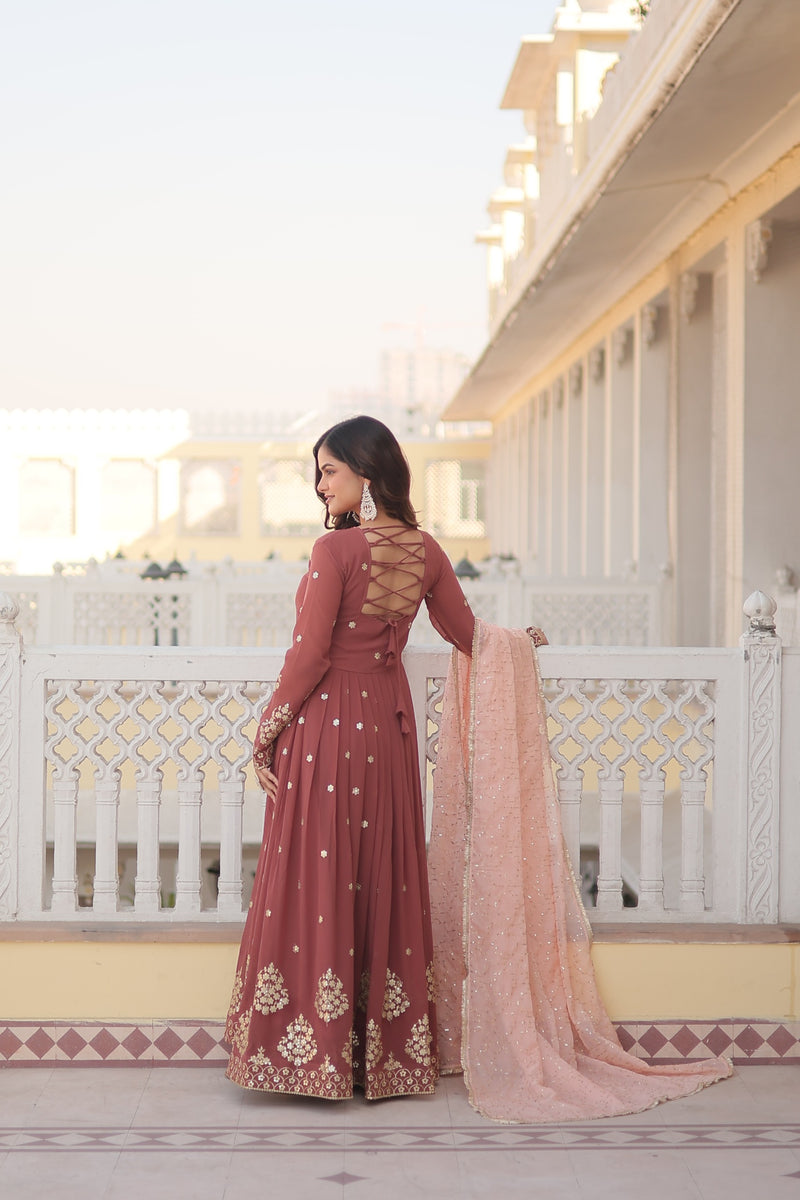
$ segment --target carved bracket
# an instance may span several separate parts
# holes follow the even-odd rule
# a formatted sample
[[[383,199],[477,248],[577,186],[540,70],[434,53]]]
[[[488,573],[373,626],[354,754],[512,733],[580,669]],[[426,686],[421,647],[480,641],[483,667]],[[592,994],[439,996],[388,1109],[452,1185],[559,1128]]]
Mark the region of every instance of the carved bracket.
[[[699,285],[699,275],[695,272],[686,272],[680,277],[680,294],[679,303],[681,315],[686,321],[690,321],[696,310],[697,296]]]
[[[612,337],[612,345],[615,363],[620,366],[628,358],[631,339],[631,331],[629,327],[621,327],[614,330]]]
[[[746,227],[745,242],[746,266],[754,283],[760,282],[763,273],[766,269],[768,262],[769,250],[773,237],[772,224],[771,220],[762,218],[753,222]]]
[[[594,382],[600,382],[604,376],[605,366],[605,348],[602,346],[596,346],[590,350],[588,358],[589,370],[591,378]]]
[[[653,345],[656,340],[657,333],[658,313],[658,308],[654,305],[645,305],[641,310],[641,333],[643,343],[648,347]]]
[[[569,384],[570,394],[575,396],[580,395],[582,389],[583,379],[583,363],[579,361],[572,364],[569,370]]]

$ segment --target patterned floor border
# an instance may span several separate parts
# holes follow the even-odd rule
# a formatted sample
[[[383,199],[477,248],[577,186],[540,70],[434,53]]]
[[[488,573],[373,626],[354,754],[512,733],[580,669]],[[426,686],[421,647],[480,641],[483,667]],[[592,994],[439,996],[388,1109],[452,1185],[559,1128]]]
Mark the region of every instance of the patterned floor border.
[[[664,1126],[621,1125],[607,1126],[560,1123],[555,1125],[402,1127],[290,1126],[259,1128],[230,1125],[158,1128],[117,1126],[95,1128],[78,1125],[43,1128],[24,1126],[0,1130],[0,1152],[87,1151],[245,1151],[302,1153],[344,1150],[349,1154],[391,1152],[449,1152],[574,1150],[662,1150],[666,1148],[686,1150],[800,1150],[800,1124],[772,1122],[761,1125],[707,1123]],[[360,1177],[333,1178],[342,1184]]]
[[[223,1023],[182,1021],[142,1023],[108,1022],[55,1022],[17,1021],[0,1024],[0,1067],[45,1066],[220,1066],[227,1062],[227,1053],[221,1041]],[[750,1021],[742,1019],[718,1022],[670,1022],[616,1023],[621,1044],[635,1056],[648,1062],[666,1064],[705,1058],[710,1054],[727,1056],[736,1062],[763,1065],[771,1063],[800,1063],[800,1022]]]

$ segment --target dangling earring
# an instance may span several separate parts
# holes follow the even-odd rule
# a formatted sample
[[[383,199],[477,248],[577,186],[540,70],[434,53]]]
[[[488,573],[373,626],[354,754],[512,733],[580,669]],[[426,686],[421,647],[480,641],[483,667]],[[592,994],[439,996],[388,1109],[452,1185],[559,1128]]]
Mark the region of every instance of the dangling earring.
[[[374,500],[370,492],[366,478],[363,482],[362,494],[359,515],[361,522],[374,520],[377,515],[377,508]]]

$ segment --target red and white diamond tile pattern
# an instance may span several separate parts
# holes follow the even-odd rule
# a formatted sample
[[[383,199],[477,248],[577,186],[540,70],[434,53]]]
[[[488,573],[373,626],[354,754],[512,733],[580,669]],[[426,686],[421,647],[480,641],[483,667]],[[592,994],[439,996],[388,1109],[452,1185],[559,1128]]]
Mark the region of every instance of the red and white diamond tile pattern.
[[[221,1041],[223,1023],[186,1021],[139,1023],[65,1022],[17,1022],[0,1024],[0,1066],[78,1065],[221,1066],[227,1062],[227,1052]],[[618,1023],[617,1030],[623,1047],[637,1057],[652,1063],[672,1063],[704,1058],[712,1054],[730,1057],[735,1062],[757,1064],[794,1062],[800,1065],[800,1022],[787,1022],[734,1020],[719,1023],[677,1022]]]
[[[624,1023],[616,1026],[623,1047],[635,1056],[651,1063],[674,1063],[705,1058],[710,1054],[731,1058],[733,1062],[763,1065],[779,1062],[795,1062],[800,1066],[800,1022],[787,1022],[733,1020],[718,1023],[686,1022]]]
[[[177,1021],[145,1023],[57,1022],[53,1023],[19,1022],[0,1024],[0,1065],[137,1065],[156,1066],[223,1065],[229,1056],[221,1043],[222,1023]]]

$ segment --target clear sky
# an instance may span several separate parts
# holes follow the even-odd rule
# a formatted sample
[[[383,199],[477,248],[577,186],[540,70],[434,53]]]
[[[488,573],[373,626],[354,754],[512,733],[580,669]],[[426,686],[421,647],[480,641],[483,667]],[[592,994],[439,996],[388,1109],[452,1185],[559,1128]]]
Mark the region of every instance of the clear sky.
[[[500,183],[505,146],[524,135],[520,114],[499,112],[498,105],[522,35],[550,30],[556,0],[177,0],[1,0],[0,87],[3,184],[0,284],[0,407],[167,407],[305,410],[322,406],[329,391],[374,385],[380,346],[412,339],[421,318],[426,341],[478,355],[485,332],[484,258],[472,235],[485,224],[489,192]]]

